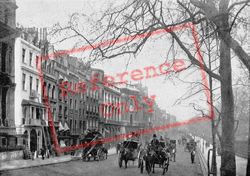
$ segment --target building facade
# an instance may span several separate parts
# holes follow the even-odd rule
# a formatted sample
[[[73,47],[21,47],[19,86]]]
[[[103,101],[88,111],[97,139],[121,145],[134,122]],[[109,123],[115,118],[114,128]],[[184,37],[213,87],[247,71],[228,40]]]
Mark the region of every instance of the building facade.
[[[46,144],[42,141],[45,139],[45,134],[44,127],[46,126],[47,116],[47,110],[44,106],[42,102],[42,98],[41,85],[38,68],[38,58],[41,54],[41,50],[34,39],[35,38],[29,30],[27,32],[24,30],[21,35],[21,36],[16,39],[15,46],[15,71],[16,79],[15,102],[15,119],[16,131],[18,136],[18,145],[23,145],[27,147],[33,152],[38,151]]]
[[[116,135],[121,134],[121,129],[122,125],[121,120],[121,110],[119,105],[121,104],[121,96],[120,89],[115,86],[104,86],[102,94],[103,98],[102,106],[100,106],[102,118],[104,118],[105,119],[103,128],[104,128],[106,138],[107,137],[111,137]]]
[[[15,128],[14,115],[15,79],[15,66],[14,53],[15,37],[17,36],[16,23],[16,10],[17,8],[15,0],[5,0],[0,2],[0,60],[0,147],[12,147],[16,145],[16,139],[15,135],[16,133]]]

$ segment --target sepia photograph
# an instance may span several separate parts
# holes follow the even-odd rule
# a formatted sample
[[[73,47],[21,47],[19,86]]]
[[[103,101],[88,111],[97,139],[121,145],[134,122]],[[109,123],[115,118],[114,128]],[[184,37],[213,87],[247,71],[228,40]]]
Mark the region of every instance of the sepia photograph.
[[[250,0],[0,0],[0,176],[173,176],[250,176]]]

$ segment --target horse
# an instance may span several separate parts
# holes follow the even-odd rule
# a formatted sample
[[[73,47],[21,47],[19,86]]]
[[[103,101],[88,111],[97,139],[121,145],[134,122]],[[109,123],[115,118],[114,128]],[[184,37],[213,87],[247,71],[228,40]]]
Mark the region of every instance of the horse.
[[[101,159],[107,159],[108,151],[105,147],[101,146],[97,151],[97,156],[99,157],[103,157],[98,159],[100,160]]]
[[[155,173],[154,168],[155,168],[155,164],[159,164],[159,166],[163,168],[163,172],[162,175],[163,175],[168,171],[169,163],[169,154],[167,150],[165,149],[163,149],[156,151],[151,148],[148,148],[146,153],[143,158],[145,162],[145,167],[148,174],[150,174],[152,170],[152,173]]]
[[[134,156],[133,151],[132,149],[128,149],[128,148],[121,147],[120,152],[119,166],[122,167],[123,160],[125,163],[125,168],[127,168],[127,164],[129,160],[134,162],[137,158],[137,156]]]

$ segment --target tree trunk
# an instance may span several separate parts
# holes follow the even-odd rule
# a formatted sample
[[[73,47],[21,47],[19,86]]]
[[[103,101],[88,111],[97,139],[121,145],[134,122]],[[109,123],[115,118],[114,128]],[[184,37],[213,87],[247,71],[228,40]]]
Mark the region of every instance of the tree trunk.
[[[222,151],[221,160],[221,176],[236,176],[236,165],[235,161],[234,140],[234,102],[232,86],[231,62],[231,57],[229,45],[222,40],[220,40],[220,70],[219,70],[221,77],[221,107],[222,129],[222,138],[221,147]],[[229,30],[228,15],[226,14],[221,16],[221,24],[219,32],[222,37],[229,35]]]
[[[248,158],[247,163],[246,176],[250,175],[250,116],[249,118],[249,123],[248,121],[249,125],[248,140]],[[250,71],[249,69],[249,72],[248,85],[250,89]],[[249,101],[249,115],[250,113],[250,99]],[[250,90],[249,88],[248,91]]]

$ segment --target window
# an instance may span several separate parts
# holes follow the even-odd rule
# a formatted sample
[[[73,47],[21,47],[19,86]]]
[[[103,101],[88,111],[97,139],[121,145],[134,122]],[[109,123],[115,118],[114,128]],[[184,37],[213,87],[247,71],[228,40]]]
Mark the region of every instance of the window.
[[[75,100],[75,106],[74,107],[76,111],[77,108],[77,100]]]
[[[55,86],[53,84],[52,91],[52,99],[56,98],[55,97]]]
[[[29,65],[32,66],[32,57],[33,55],[31,51],[29,54]]]
[[[26,51],[23,47],[22,52],[22,62],[25,63],[25,53]]]
[[[65,107],[64,110],[64,115],[66,119],[67,116],[67,107]]]
[[[1,52],[2,59],[0,59],[1,61],[0,65],[1,63],[1,70],[2,72],[6,72],[6,58],[7,60],[6,55],[8,49],[8,45],[6,43],[2,43]]]
[[[51,86],[52,85],[48,84],[48,91],[47,89],[48,92],[47,93],[48,97],[51,97],[51,93],[50,88],[51,90]]]
[[[36,119],[40,119],[40,114],[41,116],[40,109],[39,108],[36,108]]]
[[[56,118],[56,108],[53,108],[53,119],[55,122]]]
[[[72,130],[72,119],[70,119],[70,130]]]
[[[44,98],[46,95],[45,96],[46,92],[46,87],[47,83],[45,82],[44,82],[42,90],[42,94]]]
[[[59,89],[58,94],[59,101],[60,100],[62,100],[62,93],[61,89]]]
[[[39,57],[37,55],[36,58],[36,68],[39,69],[38,65],[39,67],[38,63],[39,65],[39,59],[38,61]]]
[[[34,107],[31,107],[31,117],[33,120],[34,116]]]
[[[62,107],[63,106],[59,105],[59,115],[62,115]]]
[[[26,74],[23,73],[22,78],[22,89],[25,90],[25,86],[26,78]]]
[[[72,110],[72,99],[70,99],[70,107]]]
[[[36,90],[38,93],[39,85],[39,79],[36,79]]]
[[[7,24],[8,24],[9,14],[9,10],[7,9],[5,9],[4,14],[4,23]]]
[[[81,120],[79,124],[80,134],[82,131],[82,121]]]
[[[25,124],[25,120],[27,115],[27,107],[23,107],[23,120],[22,124]]]
[[[34,77],[30,76],[30,91],[32,91],[33,78]]]

